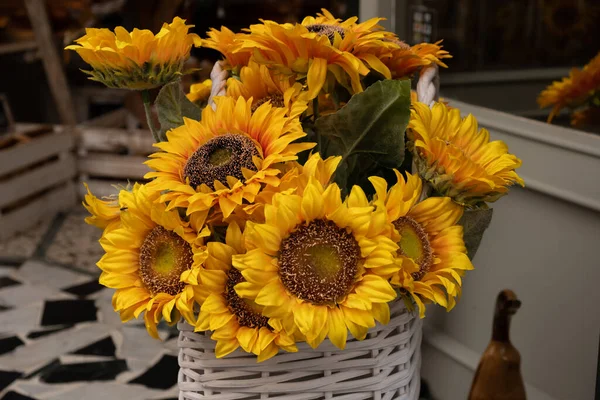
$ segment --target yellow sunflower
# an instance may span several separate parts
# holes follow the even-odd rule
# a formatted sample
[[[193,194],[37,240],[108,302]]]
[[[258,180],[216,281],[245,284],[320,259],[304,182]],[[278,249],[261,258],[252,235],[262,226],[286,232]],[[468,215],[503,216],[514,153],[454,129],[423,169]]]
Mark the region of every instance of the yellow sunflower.
[[[374,212],[365,195],[359,187],[354,187],[347,200],[342,204],[340,189],[334,184],[325,186],[312,178],[301,195],[286,193],[275,194],[271,204],[265,206],[265,224],[247,223],[245,234],[247,253],[233,256],[233,265],[240,270],[246,282],[239,283],[235,289],[240,296],[254,301],[264,307],[263,314],[269,317],[279,319],[286,332],[291,335],[301,334],[314,349],[327,337],[341,350],[345,347],[348,329],[359,340],[364,339],[368,330],[378,321],[384,324],[389,322],[389,303],[397,295],[386,279],[371,271],[390,263],[398,247],[392,240],[383,234],[386,228],[386,217],[383,211]]]
[[[208,32],[207,31],[208,38],[202,40],[202,46],[219,51],[225,58],[228,69],[236,69],[247,64],[253,52],[252,49],[247,49],[243,51],[237,50],[239,39],[245,37],[246,35],[242,33],[235,33],[227,28],[222,26],[220,31],[213,28]]]
[[[266,360],[277,354],[280,348],[290,352],[297,351],[294,339],[283,331],[277,322],[262,315],[261,311],[262,307],[250,300],[240,298],[235,291],[235,286],[244,280],[240,272],[232,266],[232,256],[245,252],[241,230],[236,224],[232,223],[228,227],[226,237],[226,243],[212,242],[208,243],[208,256],[202,282],[210,283],[211,293],[202,304],[195,331],[212,331],[211,338],[216,341],[216,357],[220,358],[226,356],[241,346],[244,351],[258,355],[258,362]]]
[[[85,218],[85,222],[104,230],[104,232],[109,232],[119,226],[120,222],[120,218],[121,208],[118,201],[117,196],[103,200],[101,200],[92,194],[87,184],[83,183],[88,193],[84,197],[83,205],[91,215]],[[132,190],[136,191],[140,188],[138,183]]]
[[[378,72],[387,79],[391,79],[391,74],[389,68],[377,57],[373,54],[377,48],[382,51],[390,51],[396,47],[393,41],[395,34],[385,31],[383,27],[378,24],[384,18],[373,18],[361,23],[357,23],[358,17],[353,17],[344,21],[337,19],[326,9],[322,9],[322,13],[317,14],[317,17],[310,16],[305,18],[302,23],[312,35],[327,36],[332,46],[339,50],[351,53],[365,63],[367,67]]]
[[[114,33],[107,29],[86,28],[86,34],[77,40],[75,45],[66,46],[66,50],[75,50],[93,69],[85,72],[91,75],[90,79],[103,83],[109,87],[139,90],[152,88],[164,85],[177,79],[183,72],[184,63],[189,57],[192,46],[200,46],[201,40],[197,35],[188,33],[189,28],[193,25],[186,25],[183,19],[176,16],[171,24],[164,24],[159,33],[155,35],[150,31],[135,29],[130,33],[122,27],[117,27]]]
[[[427,105],[417,102],[412,105],[411,117],[407,134],[419,174],[425,180],[440,194],[448,196],[461,205],[470,206],[481,205],[482,202],[492,202],[508,192],[510,186],[516,183],[524,186],[523,181],[514,170],[522,164],[520,160],[509,152],[506,144],[501,141],[490,142],[489,134],[486,129],[478,129],[477,121],[471,114],[462,120],[459,109],[449,109],[442,103],[436,103],[431,110]]]
[[[396,171],[397,183],[388,190],[387,182],[382,177],[373,177],[369,178],[377,192],[372,202],[380,209],[385,210],[388,223],[392,230],[391,237],[395,239],[399,247],[395,264],[400,268],[398,272],[392,273],[385,266],[379,270],[382,275],[389,275],[392,286],[400,288],[409,293],[419,307],[421,319],[426,315],[424,301],[437,303],[450,311],[456,303],[456,298],[460,296],[461,278],[465,271],[472,270],[473,266],[467,255],[463,239],[463,227],[457,224],[463,213],[463,208],[447,197],[430,197],[418,203],[422,189],[422,182],[417,175],[407,174],[406,182],[400,172]]]
[[[575,108],[584,104],[589,100],[600,94],[600,52],[581,70],[575,67],[570,71],[569,76],[564,78],[560,81],[555,81],[543,91],[542,91],[537,100],[540,108],[553,107],[548,118],[549,123],[564,107]]]
[[[242,67],[240,71],[239,78],[229,78],[227,82],[227,96],[235,98],[242,97],[245,99],[253,98],[252,110],[254,110],[264,103],[269,101],[273,107],[283,107],[287,109],[287,116],[294,118],[298,117],[307,109],[307,102],[304,98],[301,83],[296,83],[294,77],[278,74],[270,70],[267,66],[258,64],[250,59],[248,66]]]
[[[380,60],[390,72],[392,79],[402,79],[411,76],[421,68],[433,64],[446,68],[448,66],[441,60],[452,57],[447,51],[442,50],[441,41],[437,42],[433,44],[427,43],[418,44],[414,46],[409,46],[397,39],[390,39],[393,48],[387,48],[379,46],[366,46],[361,50]]]
[[[346,51],[341,51],[334,46],[326,33],[311,32],[307,27],[301,24],[278,24],[272,21],[262,21],[264,23],[250,26],[250,34],[240,38],[236,51],[243,53],[253,50],[253,56],[256,61],[267,66],[281,74],[300,79],[306,78],[307,88],[307,96],[309,100],[315,98],[327,82],[329,91],[336,80],[354,93],[358,93],[363,90],[359,75],[365,75],[370,71],[358,58]],[[334,35],[335,40],[341,40],[337,31]]]
[[[121,227],[104,234],[101,244],[106,253],[96,265],[103,271],[98,281],[103,285],[116,290],[112,301],[115,311],[119,312],[123,323],[144,313],[145,326],[152,337],[158,338],[157,323],[162,319],[173,325],[182,315],[191,325],[196,322],[193,307],[195,297],[193,287],[180,278],[190,274],[188,270],[199,268],[206,256],[203,247],[203,237],[207,235],[207,229],[182,220],[177,210],[167,211],[165,205],[154,202],[159,194],[142,184],[136,191],[123,193],[120,199],[123,209],[120,215]]]
[[[186,95],[187,99],[194,103],[199,104],[205,103],[208,99],[210,95],[212,86],[212,79],[207,79],[200,83],[192,84],[190,87],[190,92]]]
[[[206,213],[216,204],[226,219],[237,206],[245,201],[252,202],[264,183],[277,185],[279,171],[274,164],[297,160],[297,153],[314,147],[314,143],[291,143],[305,136],[298,118],[285,117],[286,109],[273,107],[268,103],[262,104],[252,113],[252,101],[241,98],[216,97],[216,111],[209,107],[204,108],[200,122],[184,118],[184,125],[167,132],[168,141],[154,144],[163,151],[152,154],[146,163],[157,172],[147,173],[146,178],[155,178],[150,184],[154,189],[168,192],[161,196],[160,201],[169,202],[168,209],[179,207],[187,208],[187,213]]]

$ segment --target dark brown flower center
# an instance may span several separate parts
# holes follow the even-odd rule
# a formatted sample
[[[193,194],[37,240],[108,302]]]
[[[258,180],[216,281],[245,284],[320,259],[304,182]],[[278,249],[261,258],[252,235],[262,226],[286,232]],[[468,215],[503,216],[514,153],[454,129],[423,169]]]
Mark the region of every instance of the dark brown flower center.
[[[244,168],[256,171],[257,169],[252,158],[254,156],[260,156],[255,144],[249,137],[239,134],[224,134],[211,139],[198,148],[188,160],[184,168],[183,174],[184,178],[189,178],[189,182],[192,187],[196,188],[202,184],[205,184],[214,190],[214,182],[218,181],[226,185],[228,175],[244,181],[242,170]]]
[[[282,108],[285,107],[284,99],[282,95],[278,94],[274,94],[262,98],[258,100],[254,100],[251,109],[252,113],[253,112],[263,104],[267,102],[270,102],[273,107],[278,107]]]
[[[240,298],[234,289],[235,285],[244,281],[243,277],[239,270],[232,267],[229,271],[224,296],[230,310],[237,318],[239,325],[251,328],[257,328],[266,327],[271,329],[268,323],[268,318],[262,315],[261,314],[258,306],[252,300]]]
[[[413,260],[419,267],[419,271],[412,273],[413,279],[418,280],[422,278],[429,270],[433,262],[433,252],[427,234],[421,225],[413,219],[407,216],[395,220],[393,224],[398,231],[401,237],[398,252],[403,255]]]
[[[354,284],[359,266],[360,254],[360,248],[354,236],[345,229],[338,227],[333,221],[315,220],[308,224],[299,227],[282,241],[279,259],[279,274],[283,284],[290,293],[303,300],[319,305],[336,303],[345,297],[351,290]]]
[[[344,29],[339,26],[327,24],[311,24],[306,26],[307,30],[311,32],[316,33],[323,36],[327,36],[331,44],[333,44],[335,37],[335,33],[338,33],[343,40],[345,34]]]
[[[174,232],[167,230],[161,226],[157,226],[147,235],[140,249],[139,262],[140,266],[139,270],[140,278],[147,289],[151,292],[153,296],[159,293],[167,293],[171,295],[175,295],[181,292],[186,285],[180,281],[180,274],[190,268],[193,262],[193,255],[191,247],[187,242]]]
[[[399,39],[395,38],[383,38],[385,39],[381,39],[385,42],[391,42],[399,46],[399,48],[403,50],[407,50],[410,49],[410,45]]]

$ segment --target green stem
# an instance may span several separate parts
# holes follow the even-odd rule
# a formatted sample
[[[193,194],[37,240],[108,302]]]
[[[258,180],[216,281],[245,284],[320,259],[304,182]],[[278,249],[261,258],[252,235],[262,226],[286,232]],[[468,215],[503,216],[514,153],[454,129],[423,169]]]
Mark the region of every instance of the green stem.
[[[319,117],[319,106],[318,97],[313,98],[313,116],[315,124],[316,126],[316,121]],[[316,148],[319,153],[322,153],[323,151],[321,137],[321,135],[315,130],[317,141],[317,146]]]
[[[159,133],[154,124],[151,107],[150,92],[147,90],[142,90],[141,93],[143,103],[146,116],[147,123],[150,130],[155,141],[156,142],[160,142],[161,140]]]

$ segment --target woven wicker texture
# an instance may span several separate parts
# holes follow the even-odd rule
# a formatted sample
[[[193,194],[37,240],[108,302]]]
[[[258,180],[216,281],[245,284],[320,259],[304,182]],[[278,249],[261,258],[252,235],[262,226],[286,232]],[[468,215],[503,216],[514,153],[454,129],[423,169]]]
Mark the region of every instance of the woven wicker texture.
[[[194,333],[192,327],[184,322],[179,323],[179,378],[180,400],[208,399],[213,400],[256,399],[275,399],[298,400],[321,399],[352,400],[366,399],[381,400],[399,399],[404,400],[418,400],[420,384],[420,349],[422,333],[422,321],[406,310],[402,301],[396,301],[391,306],[391,322],[385,326],[378,325],[371,330],[364,341],[349,339],[345,350],[340,350],[326,340],[315,350],[302,342],[297,353],[282,352],[265,362],[257,363],[256,357],[239,350],[222,359],[216,359],[214,352],[215,344],[208,334]]]

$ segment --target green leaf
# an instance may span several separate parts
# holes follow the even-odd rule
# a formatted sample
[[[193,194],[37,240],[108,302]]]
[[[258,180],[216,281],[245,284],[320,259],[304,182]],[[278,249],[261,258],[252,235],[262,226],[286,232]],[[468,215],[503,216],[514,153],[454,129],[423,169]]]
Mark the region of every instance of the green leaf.
[[[491,222],[493,213],[493,209],[480,209],[468,210],[468,209],[464,211],[463,216],[459,222],[459,224],[463,226],[464,230],[464,240],[468,255],[471,260],[474,258],[485,231],[489,226]]]
[[[161,126],[161,137],[165,140],[165,133],[169,130],[183,125],[183,117],[200,120],[201,116],[201,110],[195,104],[188,100],[181,86],[180,81],[175,81],[162,87],[156,99],[155,104],[158,110],[158,116]]]
[[[343,158],[336,172],[335,180],[346,193],[355,184],[363,183],[372,171],[379,168],[399,168],[402,164],[405,152],[404,137],[410,114],[410,81],[383,80],[375,83],[361,93],[354,95],[345,106],[335,113],[318,118],[315,123],[315,129],[317,136],[318,149],[323,158],[340,154]]]

